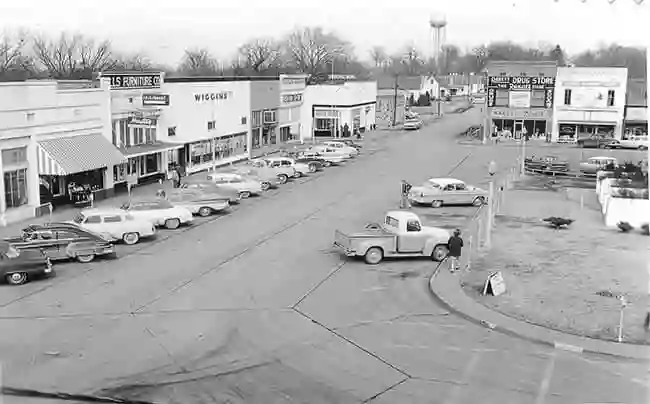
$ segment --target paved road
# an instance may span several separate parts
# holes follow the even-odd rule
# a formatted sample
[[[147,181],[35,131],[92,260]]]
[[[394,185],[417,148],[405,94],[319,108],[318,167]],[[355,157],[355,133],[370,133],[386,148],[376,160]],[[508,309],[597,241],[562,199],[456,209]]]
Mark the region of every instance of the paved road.
[[[470,324],[437,306],[427,292],[427,282],[434,265],[429,261],[392,261],[374,267],[341,258],[330,249],[334,229],[359,227],[398,205],[399,180],[408,179],[416,183],[432,176],[454,175],[481,185],[489,160],[515,158],[516,148],[459,147],[452,137],[469,124],[473,115],[451,116],[416,133],[394,133],[368,147],[364,156],[346,166],[332,169],[247,202],[228,215],[137,250],[115,261],[96,262],[85,267],[75,264],[64,265],[55,281],[35,282],[20,288],[0,288],[0,347],[5,385],[43,390],[133,397],[164,403],[520,403],[647,402],[648,365],[612,361],[551,350]],[[426,223],[461,227],[473,208],[436,211],[417,207]],[[5,403],[22,403],[24,399],[7,397]]]

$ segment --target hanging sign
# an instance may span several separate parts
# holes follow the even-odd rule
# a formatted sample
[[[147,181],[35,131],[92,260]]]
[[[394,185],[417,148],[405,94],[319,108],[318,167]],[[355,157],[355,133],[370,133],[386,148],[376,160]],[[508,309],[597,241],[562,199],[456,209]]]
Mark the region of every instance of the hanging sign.
[[[498,296],[506,292],[506,287],[505,282],[500,271],[498,271],[490,274],[487,279],[484,286],[482,294],[485,295],[490,294],[494,296]]]
[[[129,121],[128,126],[134,128],[142,127],[145,128],[149,128],[156,125],[156,121],[155,119],[147,118],[137,118],[133,117],[135,118],[130,118]]]
[[[169,106],[170,102],[170,96],[167,94],[142,94],[142,106]]]

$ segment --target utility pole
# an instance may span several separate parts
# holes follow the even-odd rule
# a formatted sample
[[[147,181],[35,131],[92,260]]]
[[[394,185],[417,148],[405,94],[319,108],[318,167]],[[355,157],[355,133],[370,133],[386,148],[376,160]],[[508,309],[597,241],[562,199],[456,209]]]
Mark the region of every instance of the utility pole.
[[[393,128],[395,125],[396,127],[397,104],[398,92],[398,82],[399,74],[395,74],[394,91],[394,98],[392,124]]]

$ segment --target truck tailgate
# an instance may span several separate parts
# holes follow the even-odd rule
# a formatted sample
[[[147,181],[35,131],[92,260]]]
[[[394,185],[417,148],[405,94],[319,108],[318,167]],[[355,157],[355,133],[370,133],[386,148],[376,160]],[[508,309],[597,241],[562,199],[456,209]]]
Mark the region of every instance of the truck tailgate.
[[[346,234],[336,229],[335,234],[334,241],[334,245],[339,248],[345,250],[349,250],[351,246],[351,238]]]

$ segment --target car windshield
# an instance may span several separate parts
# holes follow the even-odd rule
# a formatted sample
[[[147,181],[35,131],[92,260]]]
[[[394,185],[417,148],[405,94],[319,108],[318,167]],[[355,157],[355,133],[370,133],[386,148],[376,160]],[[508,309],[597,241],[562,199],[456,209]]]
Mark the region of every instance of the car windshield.
[[[85,217],[81,212],[74,217],[73,222],[77,224],[82,224],[85,219]]]

